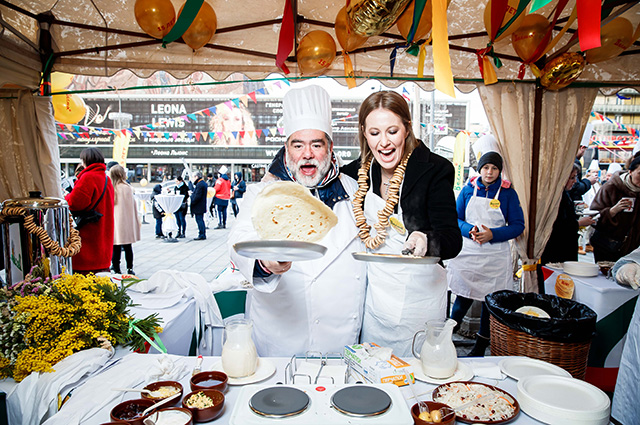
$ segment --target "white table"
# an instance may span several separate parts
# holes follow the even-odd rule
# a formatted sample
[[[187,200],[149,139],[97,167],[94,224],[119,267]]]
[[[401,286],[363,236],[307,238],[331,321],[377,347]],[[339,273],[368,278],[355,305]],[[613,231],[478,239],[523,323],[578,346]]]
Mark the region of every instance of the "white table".
[[[135,191],[134,194],[135,199],[139,202],[138,206],[138,210],[142,215],[142,224],[146,223],[147,205],[151,198],[152,192],[145,192]]]
[[[178,241],[173,238],[171,238],[171,234],[176,232],[178,228],[174,213],[181,207],[184,197],[183,195],[177,195],[163,194],[161,195],[156,195],[155,198],[166,214],[163,220],[163,224],[162,226],[163,232],[169,236],[166,240],[174,239],[173,241]]]
[[[137,398],[136,393],[123,393],[118,395],[117,400],[111,400],[94,415],[84,420],[82,424],[95,425],[109,421],[109,411],[117,404],[125,400]],[[235,403],[241,388],[237,386],[229,386],[225,395],[225,406],[223,415],[216,419],[215,424],[219,425],[228,424]],[[506,391],[515,397],[517,393],[517,382],[509,377],[499,380],[475,377],[474,381],[496,386]],[[276,364],[277,370],[273,376],[258,384],[274,384],[278,382],[284,382],[284,369],[290,358],[270,358]],[[436,385],[416,381],[415,389],[418,394],[425,394],[418,397],[424,400],[430,400],[432,392]],[[511,423],[517,425],[540,424],[542,423],[521,412],[516,419]],[[173,360],[186,364],[189,371],[193,369],[196,361],[196,357],[180,357]],[[220,357],[205,357],[202,366],[202,370],[211,370],[212,366],[219,361]],[[410,408],[414,403],[409,386],[401,387],[401,392]],[[505,357],[488,357],[481,359],[473,359],[473,361],[496,364]],[[191,373],[180,380],[184,388],[185,396],[189,391],[189,380]],[[130,371],[121,363],[115,365],[112,369],[121,368],[124,376]],[[79,393],[83,391],[82,386],[73,391]],[[100,379],[99,374],[89,379]],[[346,418],[344,424],[351,423]],[[152,355],[147,354],[150,360]]]
[[[591,345],[588,362],[587,373],[585,380],[607,391],[613,392],[627,331],[634,310],[638,292],[626,287],[617,284],[614,280],[608,279],[600,273],[595,277],[584,277],[570,275],[575,283],[574,300],[590,307],[597,314],[596,333]],[[554,295],[556,278],[563,271],[543,266],[543,272],[545,276],[545,293]]]

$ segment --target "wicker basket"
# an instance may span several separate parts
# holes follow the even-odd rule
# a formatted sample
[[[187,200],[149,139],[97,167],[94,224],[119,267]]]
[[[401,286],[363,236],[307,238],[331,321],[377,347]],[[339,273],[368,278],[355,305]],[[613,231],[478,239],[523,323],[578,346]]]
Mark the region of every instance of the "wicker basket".
[[[521,331],[512,329],[501,323],[491,315],[490,320],[491,337],[490,341],[491,355],[496,356],[525,356],[549,362],[566,370],[575,378],[584,379],[586,371],[588,355],[591,341],[576,343],[565,343],[552,341],[533,336]]]

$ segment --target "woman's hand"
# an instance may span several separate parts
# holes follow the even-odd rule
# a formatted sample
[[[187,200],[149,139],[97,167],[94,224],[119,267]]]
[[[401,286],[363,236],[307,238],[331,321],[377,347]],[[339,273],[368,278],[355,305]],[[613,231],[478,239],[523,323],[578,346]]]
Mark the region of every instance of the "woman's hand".
[[[471,239],[481,244],[489,242],[493,239],[493,234],[491,230],[484,225],[481,225],[482,229],[483,230],[479,230],[476,226],[470,231]]]
[[[578,224],[580,227],[584,227],[595,224],[596,222],[594,219],[588,216],[584,216],[586,217],[583,217],[578,220]]]
[[[288,262],[268,261],[259,260],[263,268],[267,271],[273,274],[283,274],[289,270],[292,266],[292,262]]]
[[[610,212],[611,216],[614,216],[626,209],[631,207],[632,203],[631,199],[625,198],[621,198],[614,206],[610,208]]]
[[[427,241],[427,236],[423,232],[415,231],[409,235],[403,246],[403,251],[406,250],[411,251],[413,256],[423,256],[426,254],[428,246]]]

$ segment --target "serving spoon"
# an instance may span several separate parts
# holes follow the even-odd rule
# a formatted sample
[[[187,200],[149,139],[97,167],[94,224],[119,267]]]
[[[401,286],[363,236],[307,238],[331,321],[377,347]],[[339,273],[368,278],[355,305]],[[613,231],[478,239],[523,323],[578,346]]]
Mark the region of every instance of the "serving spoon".
[[[180,396],[180,395],[179,391],[178,393],[174,394],[151,406],[144,410],[142,414],[142,417],[146,416],[154,410],[163,405],[166,404]]]
[[[136,392],[145,393],[151,397],[159,397],[161,394],[160,395],[158,391],[153,391],[145,389],[133,388],[112,388],[113,391],[134,392]]]

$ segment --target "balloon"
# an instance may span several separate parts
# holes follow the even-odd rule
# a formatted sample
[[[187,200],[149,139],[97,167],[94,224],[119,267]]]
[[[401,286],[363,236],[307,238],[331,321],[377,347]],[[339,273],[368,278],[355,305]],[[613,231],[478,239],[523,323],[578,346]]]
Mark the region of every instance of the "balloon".
[[[426,4],[419,22],[418,27],[414,35],[413,40],[417,40],[424,39],[430,31],[432,26],[432,7],[431,0],[427,0]],[[413,18],[415,6],[415,0],[413,0],[398,19],[396,22],[397,28],[404,39],[408,39],[409,32],[413,23]]]
[[[81,97],[75,94],[69,94],[65,95],[52,95],[52,102],[54,110],[54,116],[57,122],[67,124],[74,124],[84,118],[86,111],[85,103]]]
[[[585,60],[581,53],[565,53],[552,60],[546,64],[542,71],[542,75],[540,81],[543,86],[551,90],[557,90],[566,87],[578,78],[582,72],[585,66]]]
[[[330,66],[336,55],[336,45],[332,36],[326,32],[321,30],[314,30],[305,35],[300,41],[296,55],[299,68],[303,74],[310,74],[322,72]]]
[[[70,74],[59,72],[52,72],[51,75],[51,91],[53,92],[62,91],[70,85],[72,81],[74,76]]]
[[[526,15],[526,8],[507,29],[493,41],[497,42],[505,38],[518,29],[523,20]],[[502,22],[501,27],[507,24],[508,21],[514,16],[517,11],[517,7],[519,3],[519,0],[508,0],[508,7]],[[491,0],[489,0],[485,8],[484,17],[484,23],[488,34],[491,34]]]
[[[371,36],[378,35],[382,33],[392,26],[406,7],[410,0],[352,0],[347,9],[348,21],[352,28],[358,35],[365,36]]]
[[[208,43],[214,35],[217,28],[217,18],[213,8],[209,5],[207,1],[204,1],[199,11],[194,20],[182,37],[186,44],[190,46],[194,50],[196,50]],[[184,4],[179,11],[179,16],[182,11],[184,6]]]
[[[361,46],[366,42],[367,38],[359,35],[354,32],[348,24],[346,8],[342,7],[338,13],[335,20],[335,31],[338,41],[345,52],[350,52]]]
[[[526,16],[517,30],[511,34],[512,44],[517,55],[526,63],[534,61],[536,59],[534,55],[543,41],[550,23],[543,15],[533,13]]]
[[[155,38],[161,39],[170,31],[174,24],[176,19],[174,7],[170,0],[136,0],[134,8],[134,12],[136,20],[143,31]]]
[[[587,50],[586,52],[586,59],[588,63],[595,63],[607,60],[616,57],[625,50],[632,44],[634,31],[633,26],[626,18],[618,17],[613,20],[601,28],[601,47]]]
[[[140,185],[143,187],[147,186],[148,184],[148,180],[146,178],[142,178],[140,181]]]

